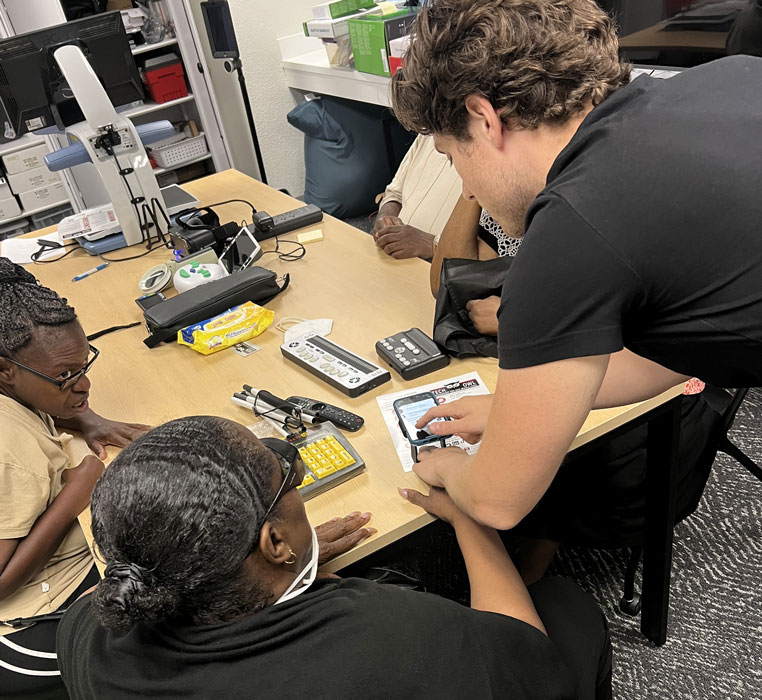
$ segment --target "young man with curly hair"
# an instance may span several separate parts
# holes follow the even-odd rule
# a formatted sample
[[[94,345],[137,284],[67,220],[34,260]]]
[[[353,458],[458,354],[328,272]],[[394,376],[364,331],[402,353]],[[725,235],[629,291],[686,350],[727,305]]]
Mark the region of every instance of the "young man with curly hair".
[[[591,408],[625,404],[650,398],[692,376],[726,387],[762,385],[762,121],[762,59],[727,57],[664,81],[641,77],[630,83],[630,67],[619,59],[615,29],[609,17],[591,0],[433,0],[419,15],[405,66],[392,80],[393,107],[403,126],[433,135],[437,149],[449,156],[464,182],[464,197],[477,199],[506,230],[524,229],[524,243],[505,281],[499,315],[500,372],[495,397],[470,398],[431,410],[419,423],[447,413],[455,422],[430,424],[433,433],[442,427],[483,443],[474,458],[456,449],[437,450],[425,456],[415,470],[429,485],[445,487],[457,504],[481,522],[506,530],[521,520],[542,496]]]

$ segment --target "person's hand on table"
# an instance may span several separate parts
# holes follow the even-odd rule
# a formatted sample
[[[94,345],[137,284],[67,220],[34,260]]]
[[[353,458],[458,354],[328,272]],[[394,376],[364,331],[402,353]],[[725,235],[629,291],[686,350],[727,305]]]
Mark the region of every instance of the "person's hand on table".
[[[484,299],[477,299],[471,300],[466,303],[466,308],[469,312],[469,316],[476,330],[483,335],[497,336],[498,330],[498,323],[497,314],[500,304],[500,297],[496,296],[491,296]]]
[[[377,530],[371,527],[365,527],[371,517],[370,513],[354,512],[341,518],[335,518],[315,527],[319,548],[318,564],[321,565],[350,550],[358,543],[374,534]]]
[[[443,436],[458,435],[471,445],[479,442],[487,423],[492,404],[493,395],[467,397],[439,405],[430,409],[416,422],[416,428],[421,429],[427,426],[430,434]],[[436,417],[450,417],[450,421],[430,422]]]
[[[434,236],[414,227],[404,224],[400,220],[400,223],[384,226],[374,233],[374,238],[377,246],[387,254],[396,259],[403,259],[416,257],[431,259],[433,255],[433,244]]]
[[[416,490],[407,488],[398,488],[399,493],[404,499],[421,508],[430,514],[454,526],[461,520],[468,517],[453,501],[444,489],[437,487],[432,487],[427,496]]]
[[[403,225],[403,222],[398,216],[378,215],[375,220],[372,232],[374,239],[376,238],[376,234],[382,229],[389,226]]]
[[[151,426],[141,424],[113,421],[94,414],[82,425],[81,430],[88,447],[101,459],[106,459],[106,446],[110,445],[122,448],[150,430]]]

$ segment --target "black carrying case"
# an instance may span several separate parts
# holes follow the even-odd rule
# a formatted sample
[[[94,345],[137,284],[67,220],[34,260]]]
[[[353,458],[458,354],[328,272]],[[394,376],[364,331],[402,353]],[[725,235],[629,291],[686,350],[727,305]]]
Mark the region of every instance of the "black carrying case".
[[[279,286],[276,274],[272,271],[261,267],[252,267],[184,292],[151,307],[143,313],[150,335],[143,341],[150,349],[163,342],[175,340],[178,331],[190,325],[215,316],[234,306],[250,301],[264,305],[285,289],[289,283],[289,275],[283,276],[283,283]]]

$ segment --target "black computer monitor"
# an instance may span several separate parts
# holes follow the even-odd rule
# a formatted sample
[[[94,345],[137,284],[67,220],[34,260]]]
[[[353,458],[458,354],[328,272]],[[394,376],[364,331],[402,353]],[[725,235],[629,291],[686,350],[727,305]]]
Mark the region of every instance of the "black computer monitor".
[[[93,16],[40,30],[0,40],[0,142],[11,141],[26,133],[55,126],[61,129],[84,120],[83,115],[53,56],[54,50],[65,45],[74,45],[80,48],[103,85],[114,107],[145,98],[141,81],[121,18],[120,12],[116,11]]]

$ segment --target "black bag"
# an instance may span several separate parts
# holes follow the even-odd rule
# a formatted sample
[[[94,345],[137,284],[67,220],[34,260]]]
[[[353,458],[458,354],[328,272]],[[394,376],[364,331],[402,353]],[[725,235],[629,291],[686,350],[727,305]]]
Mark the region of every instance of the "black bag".
[[[162,343],[176,339],[178,330],[221,313],[232,307],[249,301],[261,304],[267,303],[286,288],[289,283],[289,275],[285,275],[282,286],[278,284],[277,277],[273,271],[260,267],[252,267],[189,290],[149,308],[144,312],[146,324],[151,335],[143,341],[150,349]]]
[[[474,327],[466,309],[466,303],[471,300],[501,295],[503,281],[514,258],[507,256],[484,261],[454,258],[443,260],[439,291],[436,302],[433,335],[435,342],[450,354],[456,357],[475,356],[498,357],[498,346],[496,337],[481,335]]]

